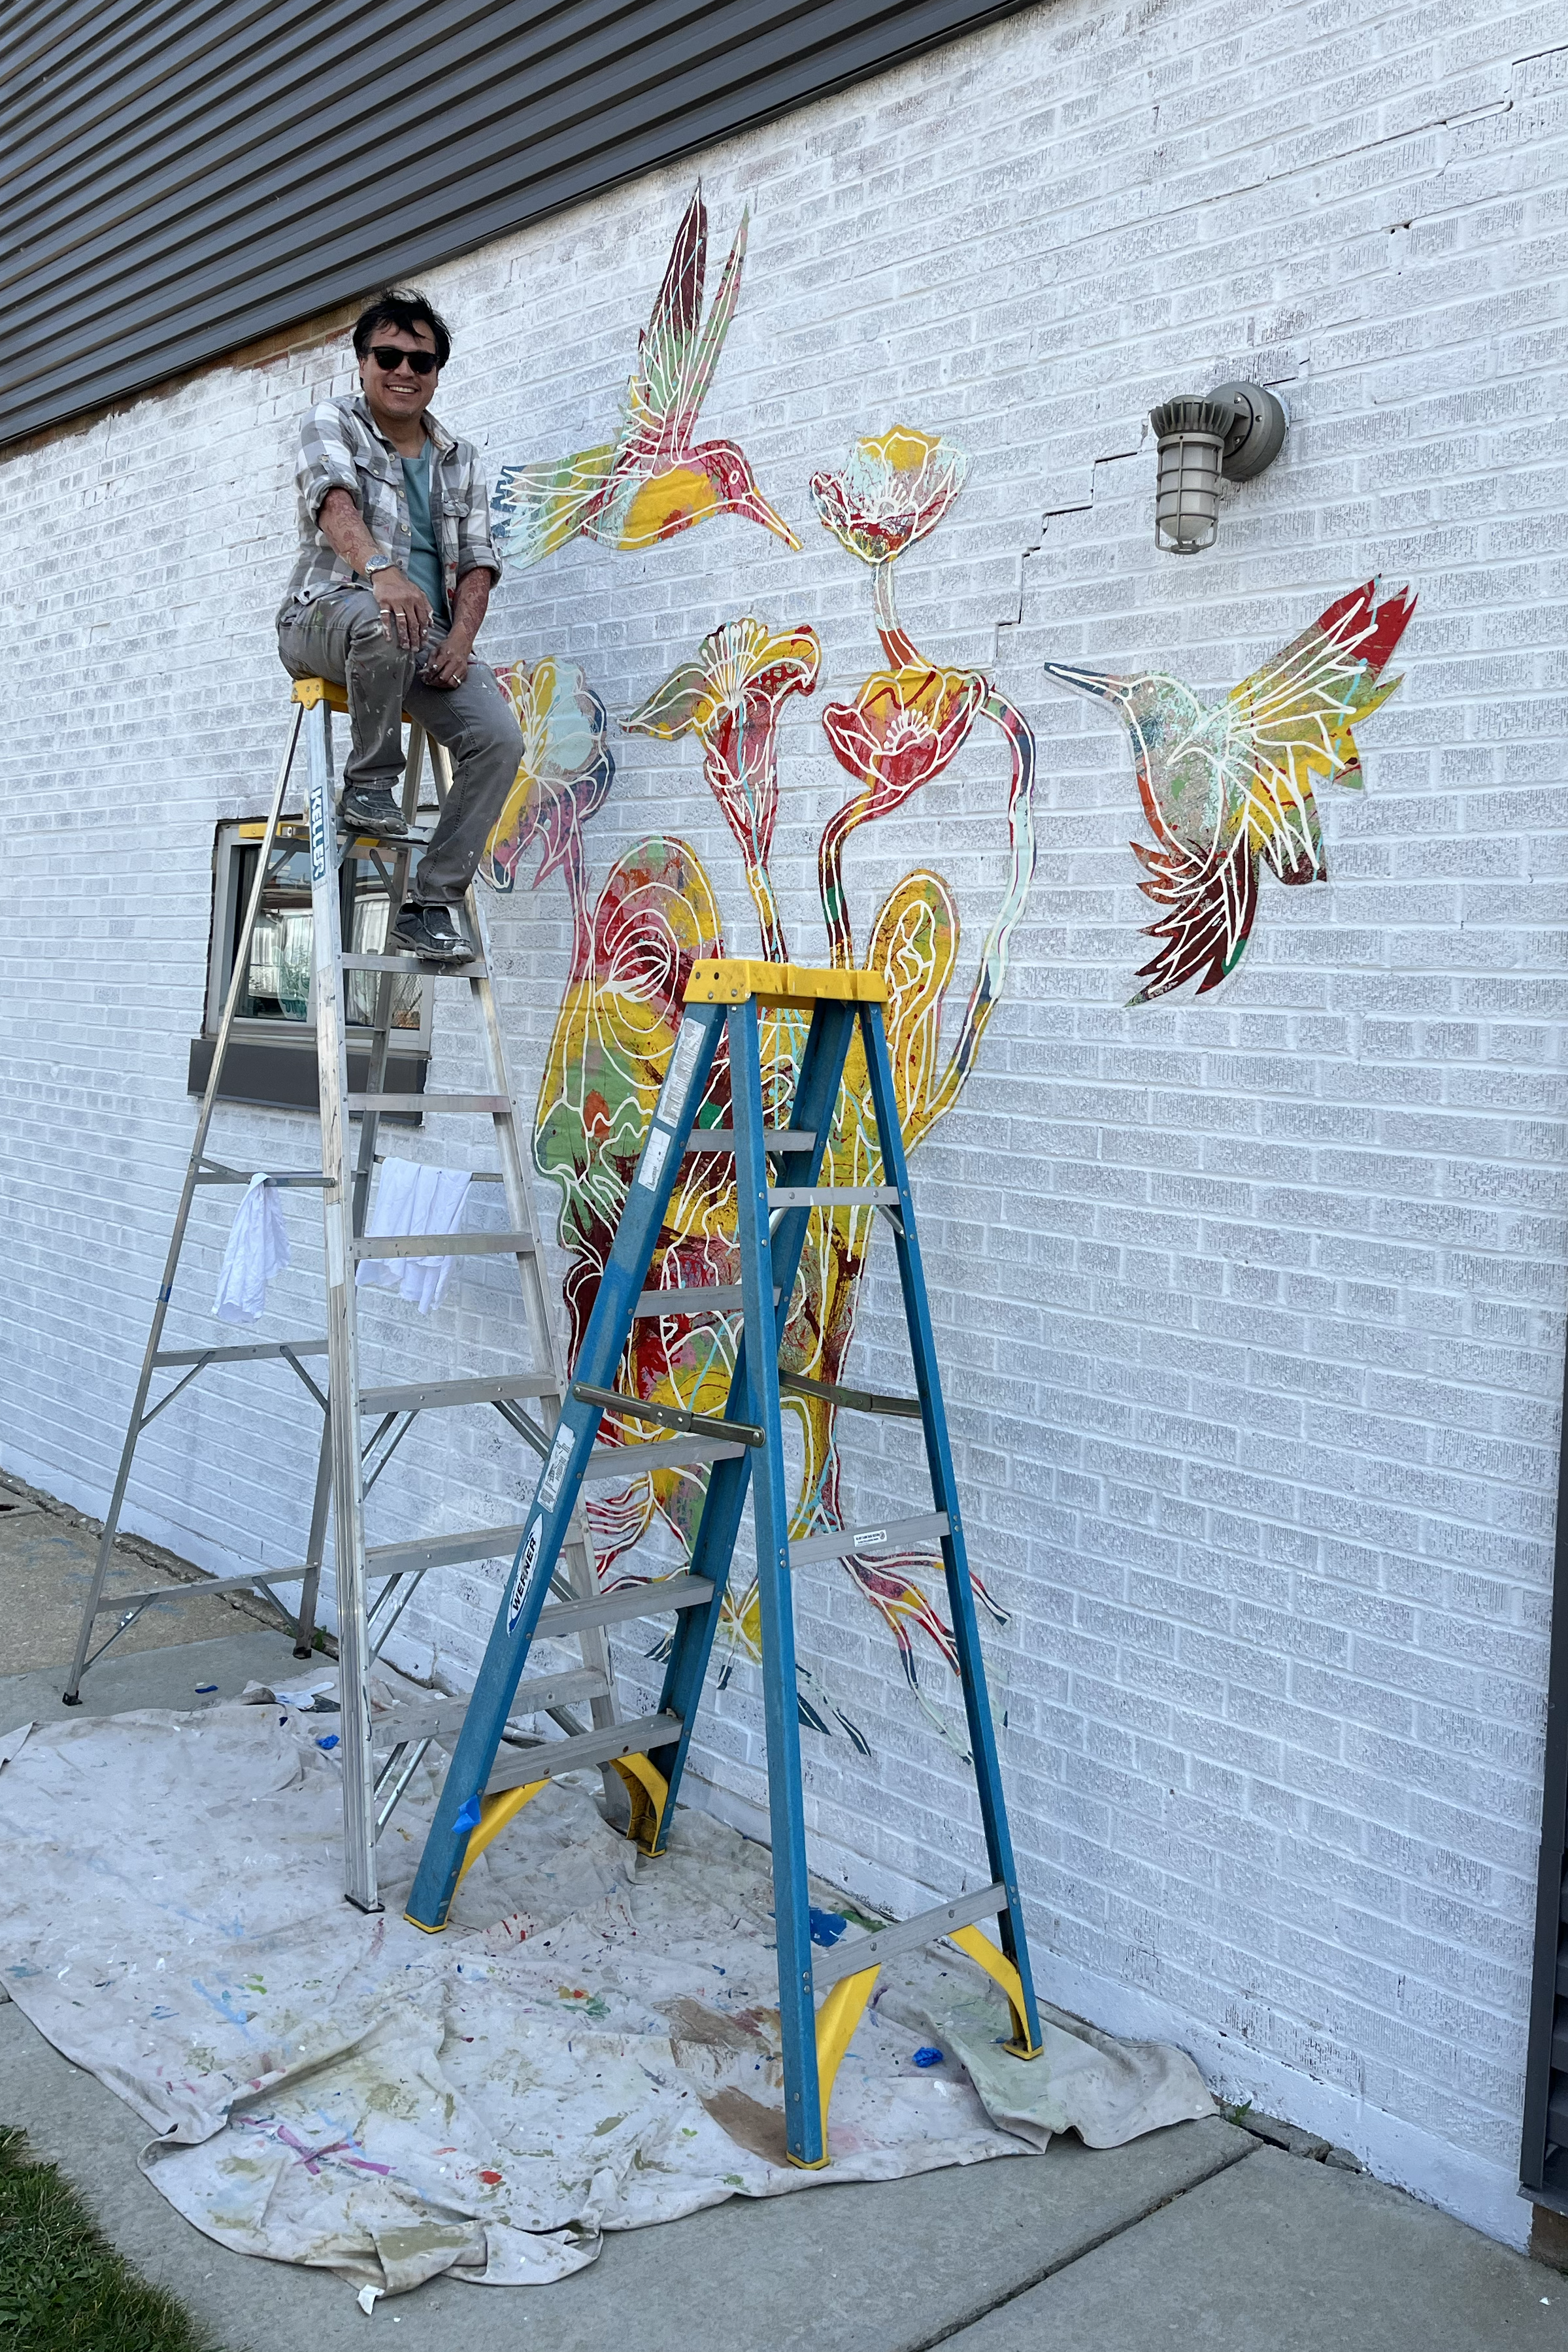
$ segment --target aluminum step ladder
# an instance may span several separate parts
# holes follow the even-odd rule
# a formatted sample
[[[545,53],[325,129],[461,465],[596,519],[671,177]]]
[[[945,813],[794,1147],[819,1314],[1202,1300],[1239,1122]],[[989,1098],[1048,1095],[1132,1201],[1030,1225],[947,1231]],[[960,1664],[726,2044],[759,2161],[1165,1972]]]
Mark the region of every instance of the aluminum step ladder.
[[[812,2168],[828,2162],[825,2124],[834,2075],[886,1958],[945,1937],[1001,1983],[1013,2016],[1015,2054],[1038,2055],[1040,2037],[884,1027],[884,983],[873,973],[727,960],[695,965],[669,1066],[592,1310],[571,1391],[546,1462],[406,1908],[414,1925],[438,1931],[466,1866],[550,1778],[614,1753],[636,1790],[631,1832],[650,1855],[664,1850],[719,1618],[747,1489],[753,1479],[788,2148],[792,2163]],[[810,1942],[790,1570],[810,1561],[936,1538],[941,1546],[988,1864],[986,1886],[906,1921],[817,1952]],[[920,1420],[932,1489],[930,1507],[910,1516],[790,1543],[789,1483],[781,1436],[779,1352],[813,1209],[870,1204],[885,1215],[894,1234],[917,1396],[899,1399],[812,1384],[846,1409],[904,1412]],[[611,1731],[502,1757],[500,1740],[584,1480],[696,1460],[712,1465],[688,1572],[655,1588],[678,1622],[657,1713]],[[664,1215],[687,1153],[735,1153],[744,1332],[722,1417],[640,1401],[612,1385],[637,1314],[733,1307],[736,1286],[643,1290]],[[819,1183],[851,1045],[857,1029],[864,1054],[883,1181],[853,1190]],[[787,1128],[765,1128],[758,1006],[809,1012],[810,1025]],[[693,1127],[721,1041],[727,1035],[733,1128]],[[680,1433],[642,1444],[595,1444],[604,1412]],[[999,1946],[978,1925],[996,1919]]]
[[[465,905],[474,959],[439,967],[405,954],[344,951],[339,866],[343,855],[370,856],[387,888],[389,912],[400,904],[418,831],[404,844],[354,841],[336,823],[330,713],[348,708],[342,688],[317,678],[295,684],[293,721],[265,827],[141,1371],[64,1698],[78,1705],[84,1673],[152,1603],[299,1583],[295,1655],[311,1655],[329,1506],[332,1510],[339,1647],[345,1895],[364,1911],[378,1910],[376,1843],[432,1743],[455,1739],[467,1700],[443,1696],[371,1719],[368,1671],[423,1578],[435,1569],[514,1552],[523,1529],[511,1524],[366,1546],[365,1497],[421,1412],[474,1405],[495,1409],[537,1457],[546,1458],[565,1396],[565,1355],[547,1306],[522,1118],[509,1084],[482,908],[472,888]],[[207,1145],[264,894],[274,871],[305,842],[310,856],[316,1040],[319,1076],[321,1169],[267,1176],[267,1183],[321,1192],[325,1245],[325,1336],[201,1348],[164,1349],[162,1340],[194,1200],[203,1187],[248,1185],[253,1174],[212,1157]],[[139,1442],[150,1424],[209,1366],[287,1363],[323,1413],[322,1434],[304,1560],[287,1567],[104,1597],[103,1590]],[[360,1380],[355,1271],[361,1261],[436,1255],[512,1255],[519,1278],[532,1368],[497,1377],[419,1378],[367,1387]],[[507,1231],[374,1238],[364,1234],[382,1117],[442,1112],[487,1121],[501,1163],[476,1179],[504,1187]],[[517,1713],[548,1712],[570,1736],[613,1737],[617,1716],[606,1625],[632,1614],[623,1595],[602,1595],[581,1516],[574,1515],[540,1630],[580,1643],[582,1667],[534,1678],[515,1694]],[[486,1070],[486,1091],[470,1095],[389,1091],[388,1060],[397,983],[413,974],[424,983],[465,982],[477,1013]],[[377,974],[363,1087],[350,1089],[345,974]],[[427,750],[438,800],[452,787],[447,753],[411,723],[402,813],[414,826]],[[307,793],[302,820],[284,814],[302,732],[306,742]],[[119,1621],[94,1652],[91,1638],[100,1617]],[[325,1387],[307,1364],[326,1358]],[[587,1703],[591,1731],[571,1710]],[[158,1374],[176,1376],[154,1399]]]

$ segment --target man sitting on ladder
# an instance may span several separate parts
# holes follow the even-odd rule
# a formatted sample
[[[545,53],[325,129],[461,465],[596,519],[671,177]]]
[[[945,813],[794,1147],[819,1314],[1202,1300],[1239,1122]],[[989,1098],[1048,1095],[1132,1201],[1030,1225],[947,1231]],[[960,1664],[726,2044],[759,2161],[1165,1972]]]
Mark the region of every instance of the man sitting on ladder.
[[[434,835],[412,877],[387,944],[433,961],[460,961],[471,954],[457,912],[522,758],[522,737],[509,699],[490,671],[471,655],[500,565],[488,533],[488,492],[473,444],[454,437],[427,412],[452,345],[445,323],[420,293],[386,289],[365,308],[352,331],[362,394],[322,402],[303,419],[296,468],[301,548],[277,626],[281,660],[294,677],[324,677],[347,688],[352,740],[340,815],[345,826],[388,840],[409,833],[396,797],[402,780],[402,713],[406,712],[455,755],[455,781]]]

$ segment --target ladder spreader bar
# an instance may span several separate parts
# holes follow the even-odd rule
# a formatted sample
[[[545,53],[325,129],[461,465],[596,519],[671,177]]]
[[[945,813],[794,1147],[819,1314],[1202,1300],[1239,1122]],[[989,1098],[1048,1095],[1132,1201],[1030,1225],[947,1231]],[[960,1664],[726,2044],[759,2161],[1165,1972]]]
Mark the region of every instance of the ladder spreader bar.
[[[223,1578],[204,1578],[191,1581],[174,1580],[164,1586],[141,1591],[124,1593],[99,1601],[94,1613],[99,1616],[118,1613],[131,1607],[140,1608],[156,1601],[171,1598],[203,1597],[300,1580],[306,1571],[298,1566],[279,1570],[257,1571],[244,1575]]]
[[[319,1172],[287,1171],[277,1173],[262,1171],[236,1170],[214,1164],[203,1167],[194,1179],[196,1185],[250,1185],[256,1174],[265,1174],[269,1186],[277,1189],[322,1189],[330,1180]]]
[[[661,1404],[654,1401],[629,1397],[615,1389],[574,1381],[570,1394],[577,1401],[597,1405],[616,1413],[682,1432],[756,1446],[764,1443],[764,1432],[754,1424],[701,1414],[688,1409]]]
[[[780,1371],[779,1387],[787,1392],[807,1395],[832,1403],[842,1410],[919,1420],[923,1410],[918,1398],[866,1391],[837,1384],[827,1383]]]
[[[813,1955],[812,1976],[817,1990],[904,1953],[917,1949],[952,1931],[999,1914],[1008,1907],[1008,1891],[1000,1883],[851,1940],[847,1937],[831,1949]]]

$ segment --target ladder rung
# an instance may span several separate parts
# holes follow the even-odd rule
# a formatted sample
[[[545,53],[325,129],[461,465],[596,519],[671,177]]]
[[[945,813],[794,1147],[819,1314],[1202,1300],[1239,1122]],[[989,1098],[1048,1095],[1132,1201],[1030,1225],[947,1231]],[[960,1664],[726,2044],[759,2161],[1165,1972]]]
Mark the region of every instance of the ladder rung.
[[[779,1387],[783,1392],[810,1396],[833,1404],[843,1410],[920,1420],[922,1409],[919,1398],[866,1391],[844,1386],[816,1381],[804,1377],[779,1372]]]
[[[350,1091],[343,1097],[349,1112],[371,1110],[392,1113],[434,1112],[506,1115],[513,1108],[508,1097],[490,1094],[358,1093]]]
[[[938,1538],[950,1530],[946,1513],[930,1512],[921,1515],[845,1529],[790,1544],[789,1557],[791,1569],[822,1559],[834,1559],[869,1549],[901,1548],[910,1543]]]
[[[684,1727],[674,1714],[663,1713],[647,1717],[608,1727],[559,1741],[545,1742],[535,1748],[508,1750],[497,1763],[486,1786],[487,1795],[544,1779],[552,1779],[582,1766],[608,1762],[619,1756],[647,1753],[677,1741]]]
[[[306,1571],[299,1566],[278,1570],[256,1572],[224,1578],[204,1578],[192,1581],[175,1581],[147,1591],[120,1593],[99,1601],[94,1614],[103,1616],[161,1600],[209,1596],[301,1580]]]
[[[744,1306],[744,1291],[740,1285],[714,1285],[650,1290],[641,1293],[632,1311],[635,1318],[656,1316],[692,1315],[706,1311],[733,1311]],[[778,1304],[779,1289],[774,1286],[774,1303]]]
[[[446,1741],[460,1730],[469,1705],[468,1696],[444,1696],[423,1703],[413,1702],[377,1717],[372,1724],[372,1744],[378,1750],[419,1739],[433,1738]],[[607,1678],[596,1669],[580,1667],[558,1674],[522,1679],[519,1683],[511,1706],[512,1716],[528,1715],[551,1706],[591,1701],[608,1695]]]
[[[768,1152],[803,1152],[813,1148],[817,1139],[815,1130],[786,1129],[765,1126],[763,1132],[763,1148]],[[737,1149],[737,1135],[732,1128],[716,1127],[709,1129],[693,1129],[683,1155]]]
[[[846,1938],[828,1951],[812,1954],[812,1981],[817,1991],[899,1955],[918,1948],[958,1928],[972,1926],[1008,1908],[1007,1888],[997,1883],[976,1894],[966,1895],[905,1920],[856,1937],[852,1942]]]
[[[585,1483],[598,1483],[635,1477],[663,1469],[708,1464],[737,1457],[748,1450],[744,1443],[695,1436],[688,1436],[640,1444],[596,1448],[590,1455],[582,1475]]]
[[[423,977],[462,978],[484,978],[488,969],[482,959],[474,959],[459,963],[436,964],[423,961],[412,954],[381,954],[344,953],[340,959],[343,971],[379,971],[416,974]]]
[[[706,1578],[684,1574],[654,1580],[589,1599],[548,1605],[540,1613],[538,1636],[563,1637],[586,1628],[656,1616],[669,1611],[680,1611],[702,1605],[713,1598],[714,1585]]]
[[[576,1381],[571,1388],[572,1399],[598,1406],[601,1409],[681,1433],[760,1447],[765,1434],[759,1427],[640,1399],[631,1398],[613,1389]]]
[[[440,1537],[427,1537],[366,1548],[367,1575],[376,1577],[491,1558],[512,1558],[526,1530],[522,1525],[506,1525]]]
[[[326,1188],[331,1181],[323,1173],[287,1172],[275,1174],[270,1171],[232,1170],[225,1167],[203,1168],[195,1179],[196,1185],[249,1185],[256,1173],[266,1173],[269,1186],[278,1189]]]
[[[533,1235],[520,1232],[474,1232],[363,1237],[351,1244],[351,1255],[355,1261],[375,1260],[436,1255],[534,1255],[537,1247]]]
[[[553,1376],[540,1372],[491,1378],[487,1376],[361,1390],[360,1409],[362,1413],[414,1412],[474,1403],[490,1403],[522,1397],[555,1397]]]
[[[325,1338],[293,1340],[263,1342],[204,1349],[160,1350],[153,1355],[153,1367],[247,1361],[283,1358],[288,1355],[320,1355],[328,1353],[329,1342]]]
[[[769,1208],[784,1208],[858,1205],[882,1206],[895,1205],[900,1198],[896,1187],[836,1187],[832,1186],[803,1187],[784,1186],[768,1188],[768,1200]]]

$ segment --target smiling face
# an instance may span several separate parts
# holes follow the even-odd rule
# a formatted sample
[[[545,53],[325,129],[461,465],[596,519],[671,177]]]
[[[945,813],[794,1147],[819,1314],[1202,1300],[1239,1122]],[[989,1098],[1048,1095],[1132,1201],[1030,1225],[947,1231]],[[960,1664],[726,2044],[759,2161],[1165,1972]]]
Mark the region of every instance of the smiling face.
[[[440,381],[440,367],[423,376],[401,362],[395,369],[383,368],[374,354],[379,351],[435,353],[436,344],[432,330],[422,321],[410,330],[378,321],[371,331],[370,345],[361,364],[361,381],[371,415],[380,430],[395,444],[422,433],[422,421]]]

